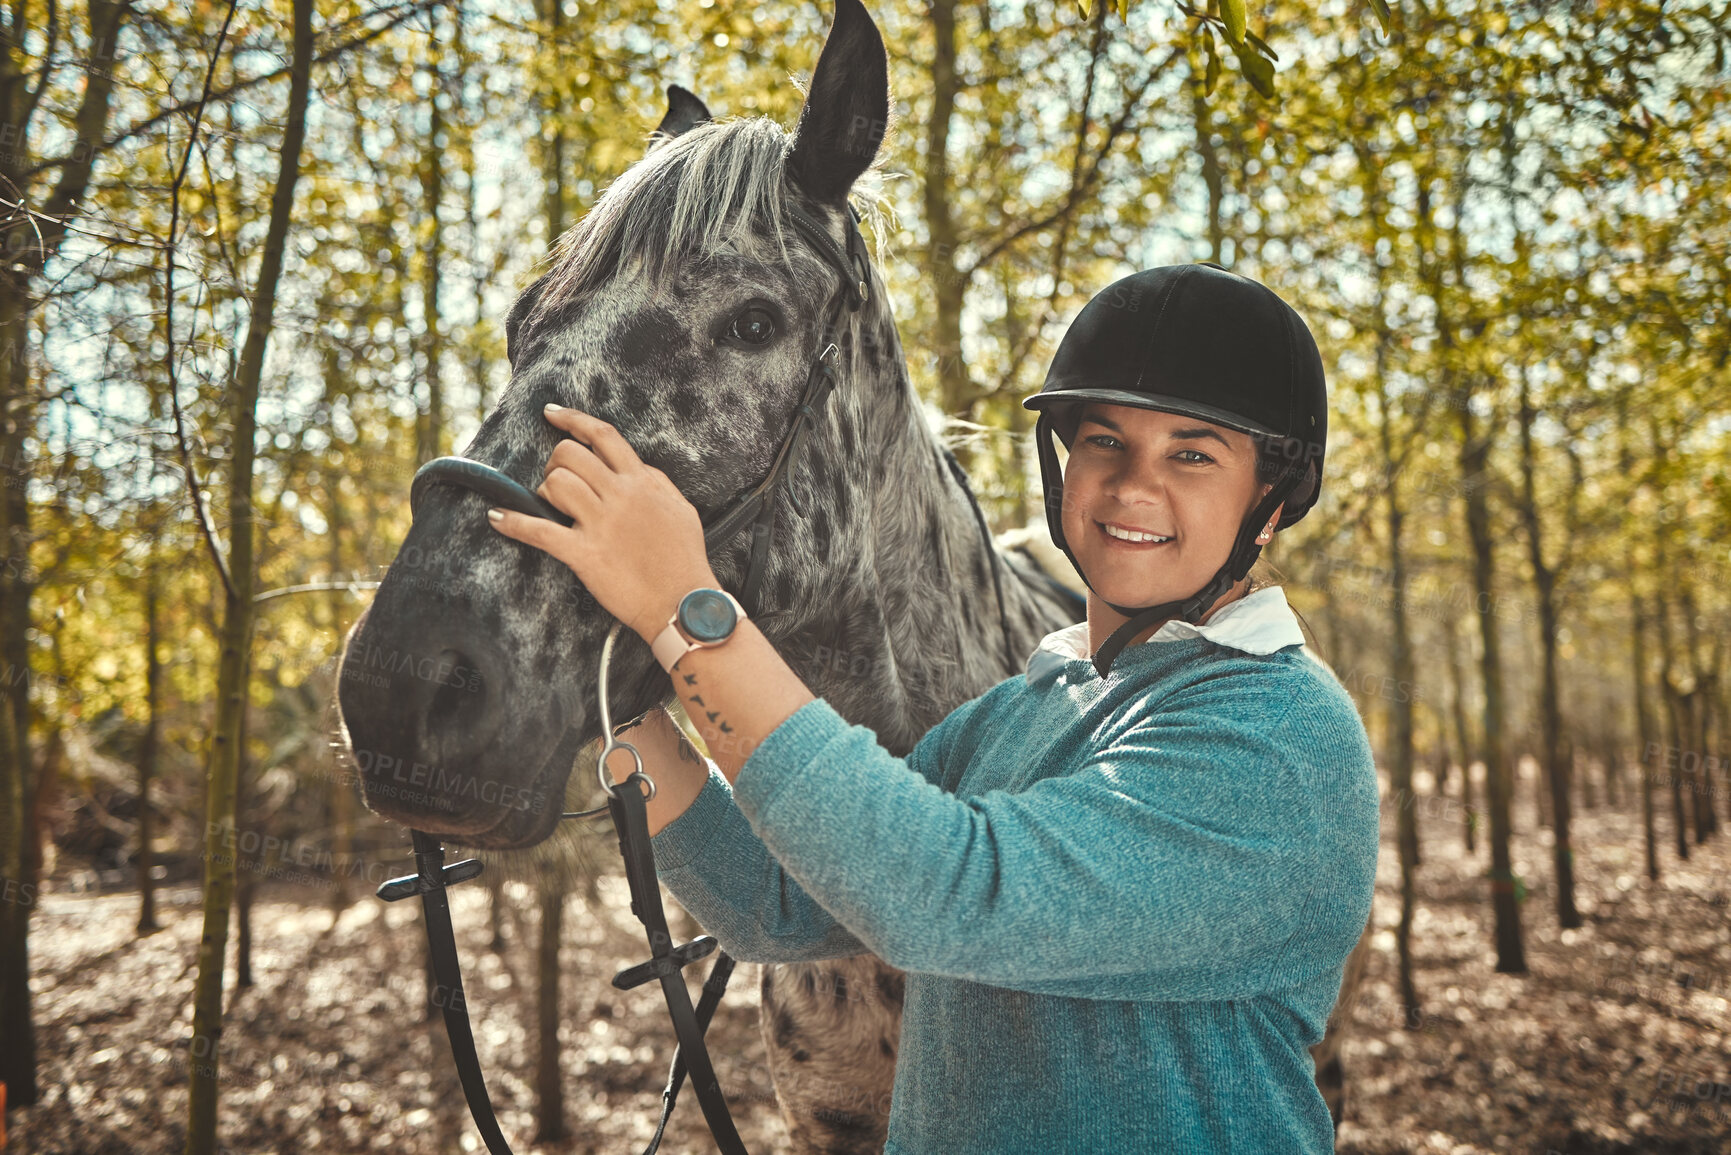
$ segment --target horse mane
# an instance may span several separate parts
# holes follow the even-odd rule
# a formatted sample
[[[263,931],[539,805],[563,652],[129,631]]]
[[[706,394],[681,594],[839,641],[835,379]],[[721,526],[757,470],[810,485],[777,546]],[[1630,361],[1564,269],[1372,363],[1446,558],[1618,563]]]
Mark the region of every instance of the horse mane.
[[[791,134],[766,116],[712,120],[671,138],[657,135],[652,149],[605,188],[591,209],[556,241],[545,283],[523,326],[524,337],[549,320],[559,317],[628,268],[654,287],[664,286],[671,269],[731,246],[748,251],[759,229],[773,238],[784,263],[790,264],[782,209],[786,163],[792,144]],[[875,179],[862,179],[855,188],[867,220],[881,222],[884,203]]]

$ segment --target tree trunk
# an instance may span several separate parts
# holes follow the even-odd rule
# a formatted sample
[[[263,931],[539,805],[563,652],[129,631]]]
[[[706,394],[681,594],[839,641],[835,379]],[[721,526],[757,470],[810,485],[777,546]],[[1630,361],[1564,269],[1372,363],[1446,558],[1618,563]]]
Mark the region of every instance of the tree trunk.
[[[1476,852],[1479,821],[1474,798],[1474,787],[1471,768],[1475,761],[1465,697],[1465,681],[1460,652],[1458,629],[1453,619],[1445,617],[1442,624],[1445,639],[1451,694],[1451,714],[1461,753],[1461,793],[1464,847],[1470,855]]]
[[[1448,296],[1442,275],[1440,249],[1420,244],[1420,257],[1430,294],[1437,307],[1436,328],[1444,356],[1444,373],[1451,385],[1447,394],[1461,431],[1458,458],[1473,565],[1473,582],[1481,643],[1480,665],[1484,696],[1483,745],[1491,838],[1491,892],[1499,973],[1522,973],[1526,971],[1510,845],[1512,777],[1508,758],[1495,589],[1495,544],[1487,497],[1492,433],[1478,434],[1472,403],[1475,392],[1474,369],[1456,362],[1457,334],[1445,306]],[[1454,180],[1456,200],[1449,253],[1456,289],[1464,292],[1467,284],[1461,207],[1468,197],[1468,174],[1463,163]],[[1431,245],[1432,199],[1428,183],[1421,180],[1418,195],[1420,225]]]
[[[1473,553],[1474,579],[1482,645],[1481,672],[1485,697],[1483,716],[1484,743],[1491,840],[1491,889],[1499,973],[1526,973],[1511,850],[1511,776],[1506,753],[1503,692],[1494,584],[1494,542],[1484,486],[1473,484],[1466,493],[1467,521]],[[1473,414],[1465,396],[1457,407],[1462,432],[1461,469],[1463,478],[1482,478],[1488,466],[1490,438],[1476,434]]]
[[[1224,195],[1224,179],[1215,143],[1211,106],[1202,76],[1195,76],[1190,86],[1196,148],[1201,162],[1201,175],[1207,194],[1207,233],[1210,250],[1209,260],[1217,264],[1223,264],[1224,229],[1222,219],[1222,203]],[[1192,48],[1190,57],[1193,73],[1200,63],[1200,54]]]
[[[536,1071],[535,1142],[559,1141],[567,1135],[559,1057],[558,1036],[561,976],[559,961],[564,892],[548,880],[539,887],[540,924],[537,963],[536,1015],[538,1051]],[[565,230],[566,196],[564,177],[564,130],[555,129],[544,153],[545,207],[549,239],[556,239]],[[560,0],[537,0],[544,17],[555,34],[563,20]],[[547,93],[548,114],[555,125],[561,124],[556,92]]]
[[[1658,750],[1648,682],[1647,623],[1646,604],[1637,587],[1638,572],[1632,552],[1627,573],[1632,625],[1631,637],[1632,691],[1635,733],[1639,755],[1637,767],[1641,800],[1647,872],[1650,880],[1657,881],[1660,876],[1655,825],[1652,764]],[[1629,439],[1628,407],[1629,395],[1625,392],[1618,395],[1615,402],[1618,462],[1621,475],[1631,481],[1636,477]]]
[[[1522,487],[1520,512],[1525,528],[1539,614],[1539,639],[1542,661],[1540,712],[1542,731],[1542,747],[1539,762],[1549,783],[1554,839],[1553,852],[1557,891],[1556,902],[1560,927],[1577,928],[1583,924],[1576,905],[1573,855],[1570,840],[1572,755],[1566,753],[1561,721],[1557,659],[1558,616],[1555,590],[1557,573],[1545,560],[1536,486],[1532,426],[1536,415],[1531,403],[1526,370],[1520,372],[1519,422]]]
[[[486,892],[488,896],[489,923],[490,935],[489,949],[496,953],[502,951],[505,945],[505,939],[503,931],[502,905],[503,901],[502,880],[498,871],[493,871],[486,875]]]
[[[427,234],[424,246],[422,274],[423,348],[423,369],[426,391],[426,408],[419,423],[418,463],[423,463],[444,453],[444,402],[441,372],[442,349],[439,296],[442,258],[441,205],[444,184],[443,115],[438,103],[444,87],[438,35],[429,38],[430,49],[429,124],[422,157],[420,176],[423,196],[424,228]],[[437,21],[436,10],[429,18]]]
[[[237,875],[236,884],[235,919],[237,925],[236,946],[236,993],[254,985],[252,971],[252,910],[259,880],[273,868],[263,830],[257,830],[257,857],[243,861],[240,847],[245,832],[253,828],[247,817],[249,775],[246,751],[249,711],[243,699],[236,745],[235,828],[237,836],[235,849],[231,855]]]
[[[537,1019],[538,1041],[536,1081],[536,1143],[564,1140],[567,1134],[563,1108],[563,1086],[559,1061],[560,1049],[558,1037],[560,972],[559,954],[565,893],[555,882],[543,882],[540,892],[540,937],[537,953]]]
[[[311,75],[313,0],[294,0],[291,82],[278,172],[246,340],[230,395],[229,560],[230,587],[226,592],[217,693],[217,714],[210,747],[206,805],[206,865],[204,881],[204,919],[195,989],[186,1155],[215,1155],[225,950],[235,882],[234,838],[236,793],[254,614],[253,480],[257,402],[300,167]]]
[[[1711,703],[1716,691],[1714,667],[1703,661],[1698,612],[1692,583],[1683,583],[1679,595],[1684,624],[1691,682],[1693,687],[1685,742],[1679,759],[1690,796],[1692,819],[1698,845],[1717,830],[1717,815],[1710,802],[1711,783],[1710,741]]]
[[[28,932],[36,885],[29,725],[29,693],[31,596],[28,449],[34,421],[30,383],[29,316],[36,304],[35,285],[78,215],[107,126],[120,35],[130,12],[130,0],[91,0],[88,6],[88,58],[82,95],[71,122],[74,140],[53,187],[45,196],[36,188],[30,121],[49,74],[27,50],[25,31],[50,19],[23,0],[13,4],[7,34],[0,37],[0,123],[17,136],[11,148],[0,149],[0,190],[37,208],[29,226],[6,229],[0,262],[0,431],[0,550],[6,562],[0,576],[0,662],[9,673],[0,710],[0,800],[0,886],[27,897],[19,901],[0,901],[0,1064],[8,1108],[35,1104],[38,1094],[29,973]]]
[[[1660,875],[1655,826],[1655,806],[1653,796],[1653,775],[1650,769],[1658,750],[1658,746],[1647,688],[1645,641],[1647,630],[1644,600],[1632,590],[1630,597],[1633,623],[1631,651],[1633,691],[1640,758],[1638,763],[1647,869],[1650,880],[1657,881]]]
[[[144,578],[145,623],[146,725],[140,744],[136,771],[138,783],[138,829],[139,847],[134,859],[139,879],[140,905],[136,933],[142,937],[155,933],[161,929],[155,915],[154,856],[153,848],[154,826],[150,788],[157,772],[160,726],[161,663],[158,652],[160,641],[159,582],[159,553],[160,523],[153,520],[149,533],[149,547]]]
[[[959,85],[956,70],[958,47],[955,0],[931,0],[927,10],[933,31],[934,47],[931,68],[932,104],[926,133],[923,199],[928,237],[926,257],[927,274],[934,296],[932,351],[935,361],[939,406],[947,413],[972,420],[977,393],[964,357],[961,324],[967,284],[957,266],[958,229],[951,203],[951,175],[946,152]],[[956,457],[965,470],[973,464],[973,449],[966,443],[955,446]]]
[[[1402,535],[1404,515],[1397,486],[1392,477],[1386,491],[1391,572],[1396,592],[1390,601],[1393,676],[1398,690],[1390,704],[1390,754],[1392,785],[1401,803],[1397,810],[1397,837],[1401,866],[1401,914],[1397,932],[1401,997],[1409,1017],[1420,1015],[1420,1004],[1412,974],[1411,932],[1416,906],[1416,873],[1419,863],[1416,799],[1413,792],[1414,749],[1413,744],[1414,718],[1412,698],[1406,689],[1415,683],[1415,670],[1405,604],[1406,581]],[[1389,441],[1386,410],[1383,419],[1385,450]]]
[[[1407,607],[1408,586],[1403,534],[1405,516],[1399,483],[1394,424],[1386,382],[1386,362],[1390,336],[1385,322],[1383,272],[1379,265],[1376,303],[1378,333],[1375,379],[1378,403],[1378,434],[1387,477],[1384,493],[1392,594],[1389,600],[1390,658],[1396,691],[1389,701],[1390,781],[1397,799],[1397,842],[1401,868],[1401,913],[1397,931],[1398,966],[1402,1003],[1409,1021],[1417,1021],[1422,1012],[1413,976],[1412,928],[1416,907],[1416,874],[1419,864],[1417,802],[1413,788],[1414,762],[1414,705],[1410,690],[1416,679]],[[1380,219],[1381,191],[1380,172],[1372,166],[1367,170],[1367,201]],[[1211,187],[1211,198],[1219,192]]]
[[[350,875],[354,868],[355,784],[349,776],[349,768],[337,761],[332,763],[333,773],[327,778],[332,832],[332,879],[330,907],[334,921],[351,903]],[[344,564],[342,545],[346,533],[341,478],[333,476],[326,488],[325,516],[327,569],[332,583],[343,580]],[[342,392],[344,378],[335,347],[327,346],[324,356],[324,410],[327,426]],[[327,607],[332,633],[333,654],[340,654],[344,640],[344,613],[348,591],[332,588],[327,595]]]

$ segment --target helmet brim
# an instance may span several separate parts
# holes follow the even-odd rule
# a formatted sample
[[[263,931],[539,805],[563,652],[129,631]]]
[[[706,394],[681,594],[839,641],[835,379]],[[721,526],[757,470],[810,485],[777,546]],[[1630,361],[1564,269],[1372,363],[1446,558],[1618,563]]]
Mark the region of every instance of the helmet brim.
[[[1047,409],[1059,404],[1078,404],[1090,401],[1164,412],[1195,418],[1251,435],[1280,438],[1284,439],[1284,434],[1219,408],[1188,399],[1102,387],[1082,387],[1034,394],[1022,400],[1023,407],[1032,410]],[[1075,423],[1062,420],[1054,411],[1054,429],[1062,429]]]

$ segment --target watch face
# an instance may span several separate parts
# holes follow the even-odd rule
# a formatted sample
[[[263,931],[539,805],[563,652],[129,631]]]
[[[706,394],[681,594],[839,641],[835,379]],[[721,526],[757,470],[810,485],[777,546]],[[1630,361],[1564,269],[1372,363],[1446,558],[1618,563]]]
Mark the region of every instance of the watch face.
[[[711,589],[697,589],[686,595],[679,605],[678,614],[679,624],[691,639],[701,642],[716,642],[728,637],[737,625],[738,614],[731,601],[722,592]]]

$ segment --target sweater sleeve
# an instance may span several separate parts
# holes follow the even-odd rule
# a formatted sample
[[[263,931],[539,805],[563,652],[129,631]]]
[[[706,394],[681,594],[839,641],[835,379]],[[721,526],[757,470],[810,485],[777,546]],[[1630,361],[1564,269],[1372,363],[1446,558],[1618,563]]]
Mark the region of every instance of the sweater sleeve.
[[[1276,736],[1280,719],[1243,719],[1191,708],[1141,720],[1110,745],[1084,754],[1081,764],[1016,791],[957,798],[878,745],[870,729],[850,725],[819,699],[785,720],[748,759],[734,784],[739,807],[786,873],[875,953],[896,967],[1047,994],[1114,999],[1223,999],[1263,994],[1275,961],[1299,931],[1319,863],[1317,825],[1308,794]]]
[[[797,962],[860,955],[870,950],[785,871],[736,805],[733,790],[712,762],[707,780],[692,805],[651,839],[659,879],[733,958],[745,962]],[[924,736],[904,764],[930,781],[940,781],[942,765],[936,753],[943,721]]]

